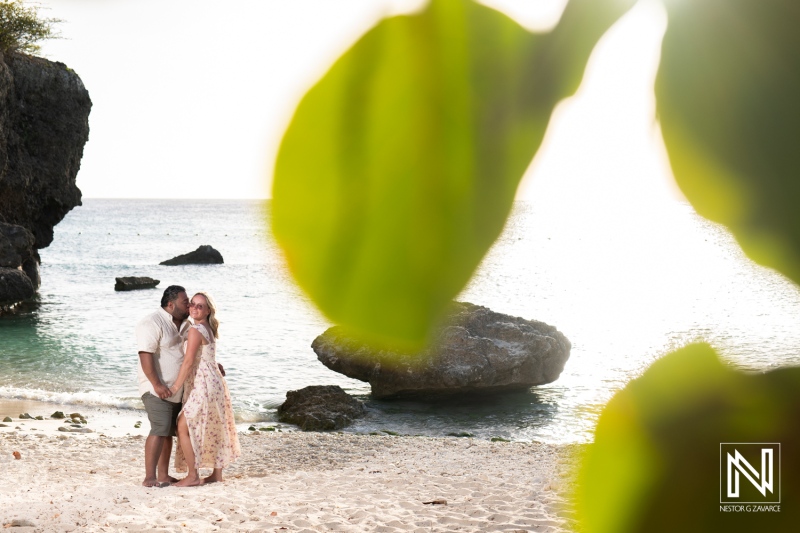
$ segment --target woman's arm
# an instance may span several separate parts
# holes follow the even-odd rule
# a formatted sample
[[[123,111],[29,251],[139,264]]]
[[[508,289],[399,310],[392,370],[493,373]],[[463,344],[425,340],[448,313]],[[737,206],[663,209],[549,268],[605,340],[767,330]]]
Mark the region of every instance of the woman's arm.
[[[191,328],[188,333],[187,343],[183,362],[179,370],[178,376],[175,382],[170,389],[170,395],[174,395],[183,385],[192,367],[198,350],[203,340],[202,335],[197,329]]]

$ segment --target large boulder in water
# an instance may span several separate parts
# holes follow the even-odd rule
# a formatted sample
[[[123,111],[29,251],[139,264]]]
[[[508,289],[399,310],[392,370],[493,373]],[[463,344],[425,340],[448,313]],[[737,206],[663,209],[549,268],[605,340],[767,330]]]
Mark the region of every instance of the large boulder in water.
[[[38,264],[38,255],[34,247],[34,235],[22,226],[0,222],[0,312],[9,308],[22,301],[33,297],[38,286],[38,268],[28,272],[28,268]]]
[[[350,396],[338,386],[330,385],[326,386],[309,386],[299,390],[287,391],[287,399],[278,409],[279,421],[297,425],[304,431],[336,430],[350,425],[355,419],[365,415],[365,408],[363,403]]]
[[[312,348],[325,366],[346,376],[370,383],[374,398],[404,398],[434,399],[438,397],[457,394],[492,393],[526,389],[532,386],[550,383],[558,378],[569,356],[571,345],[567,338],[555,328],[544,323],[494,312],[487,308],[467,303],[456,302],[453,306],[447,321],[428,348],[415,353],[375,348],[347,334],[342,327],[337,326],[330,328],[312,342]]]
[[[161,262],[160,265],[172,266],[192,264],[223,264],[223,258],[219,251],[208,245],[201,245],[196,250],[186,254],[180,255],[168,260]]]
[[[32,298],[35,294],[35,290],[28,276],[20,269],[4,268],[0,267],[0,312],[12,308],[19,302]]]

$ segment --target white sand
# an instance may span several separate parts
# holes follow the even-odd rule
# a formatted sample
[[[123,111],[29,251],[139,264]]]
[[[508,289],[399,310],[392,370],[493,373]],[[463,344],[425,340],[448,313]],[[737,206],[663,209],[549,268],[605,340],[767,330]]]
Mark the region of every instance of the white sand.
[[[244,457],[225,471],[226,482],[194,488],[145,488],[140,485],[144,475],[143,445],[148,423],[130,436],[106,430],[122,418],[111,410],[96,433],[80,434],[57,432],[59,421],[21,421],[0,402],[0,420],[8,413],[15,420],[0,430],[0,524],[9,531],[218,531],[441,531],[514,531],[559,532],[571,530],[562,490],[569,479],[569,460],[574,448],[533,443],[509,443],[460,438],[365,436],[335,433],[253,432],[240,434]],[[97,423],[97,413],[89,416],[89,427]],[[435,500],[446,500],[447,504],[423,504]],[[14,460],[14,450],[22,456]],[[57,410],[75,412],[66,407]]]

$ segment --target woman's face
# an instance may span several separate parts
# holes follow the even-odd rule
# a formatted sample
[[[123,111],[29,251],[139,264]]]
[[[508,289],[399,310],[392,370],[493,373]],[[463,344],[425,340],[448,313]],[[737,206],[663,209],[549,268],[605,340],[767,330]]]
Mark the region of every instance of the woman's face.
[[[190,315],[194,321],[201,320],[205,320],[209,316],[210,312],[207,301],[205,297],[201,295],[195,295],[192,299],[190,303]]]

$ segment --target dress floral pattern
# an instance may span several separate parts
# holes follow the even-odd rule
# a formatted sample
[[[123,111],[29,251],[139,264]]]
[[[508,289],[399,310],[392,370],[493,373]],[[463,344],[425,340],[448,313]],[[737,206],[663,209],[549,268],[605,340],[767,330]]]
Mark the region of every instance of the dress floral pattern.
[[[203,325],[193,325],[201,333],[208,343],[199,347],[193,366],[188,375],[184,385],[182,412],[187,422],[191,444],[195,454],[195,468],[223,468],[232,463],[241,456],[241,449],[236,430],[230,395],[226,383],[217,366],[215,340]],[[175,471],[184,472],[188,470],[185,458],[180,446],[176,446]]]

